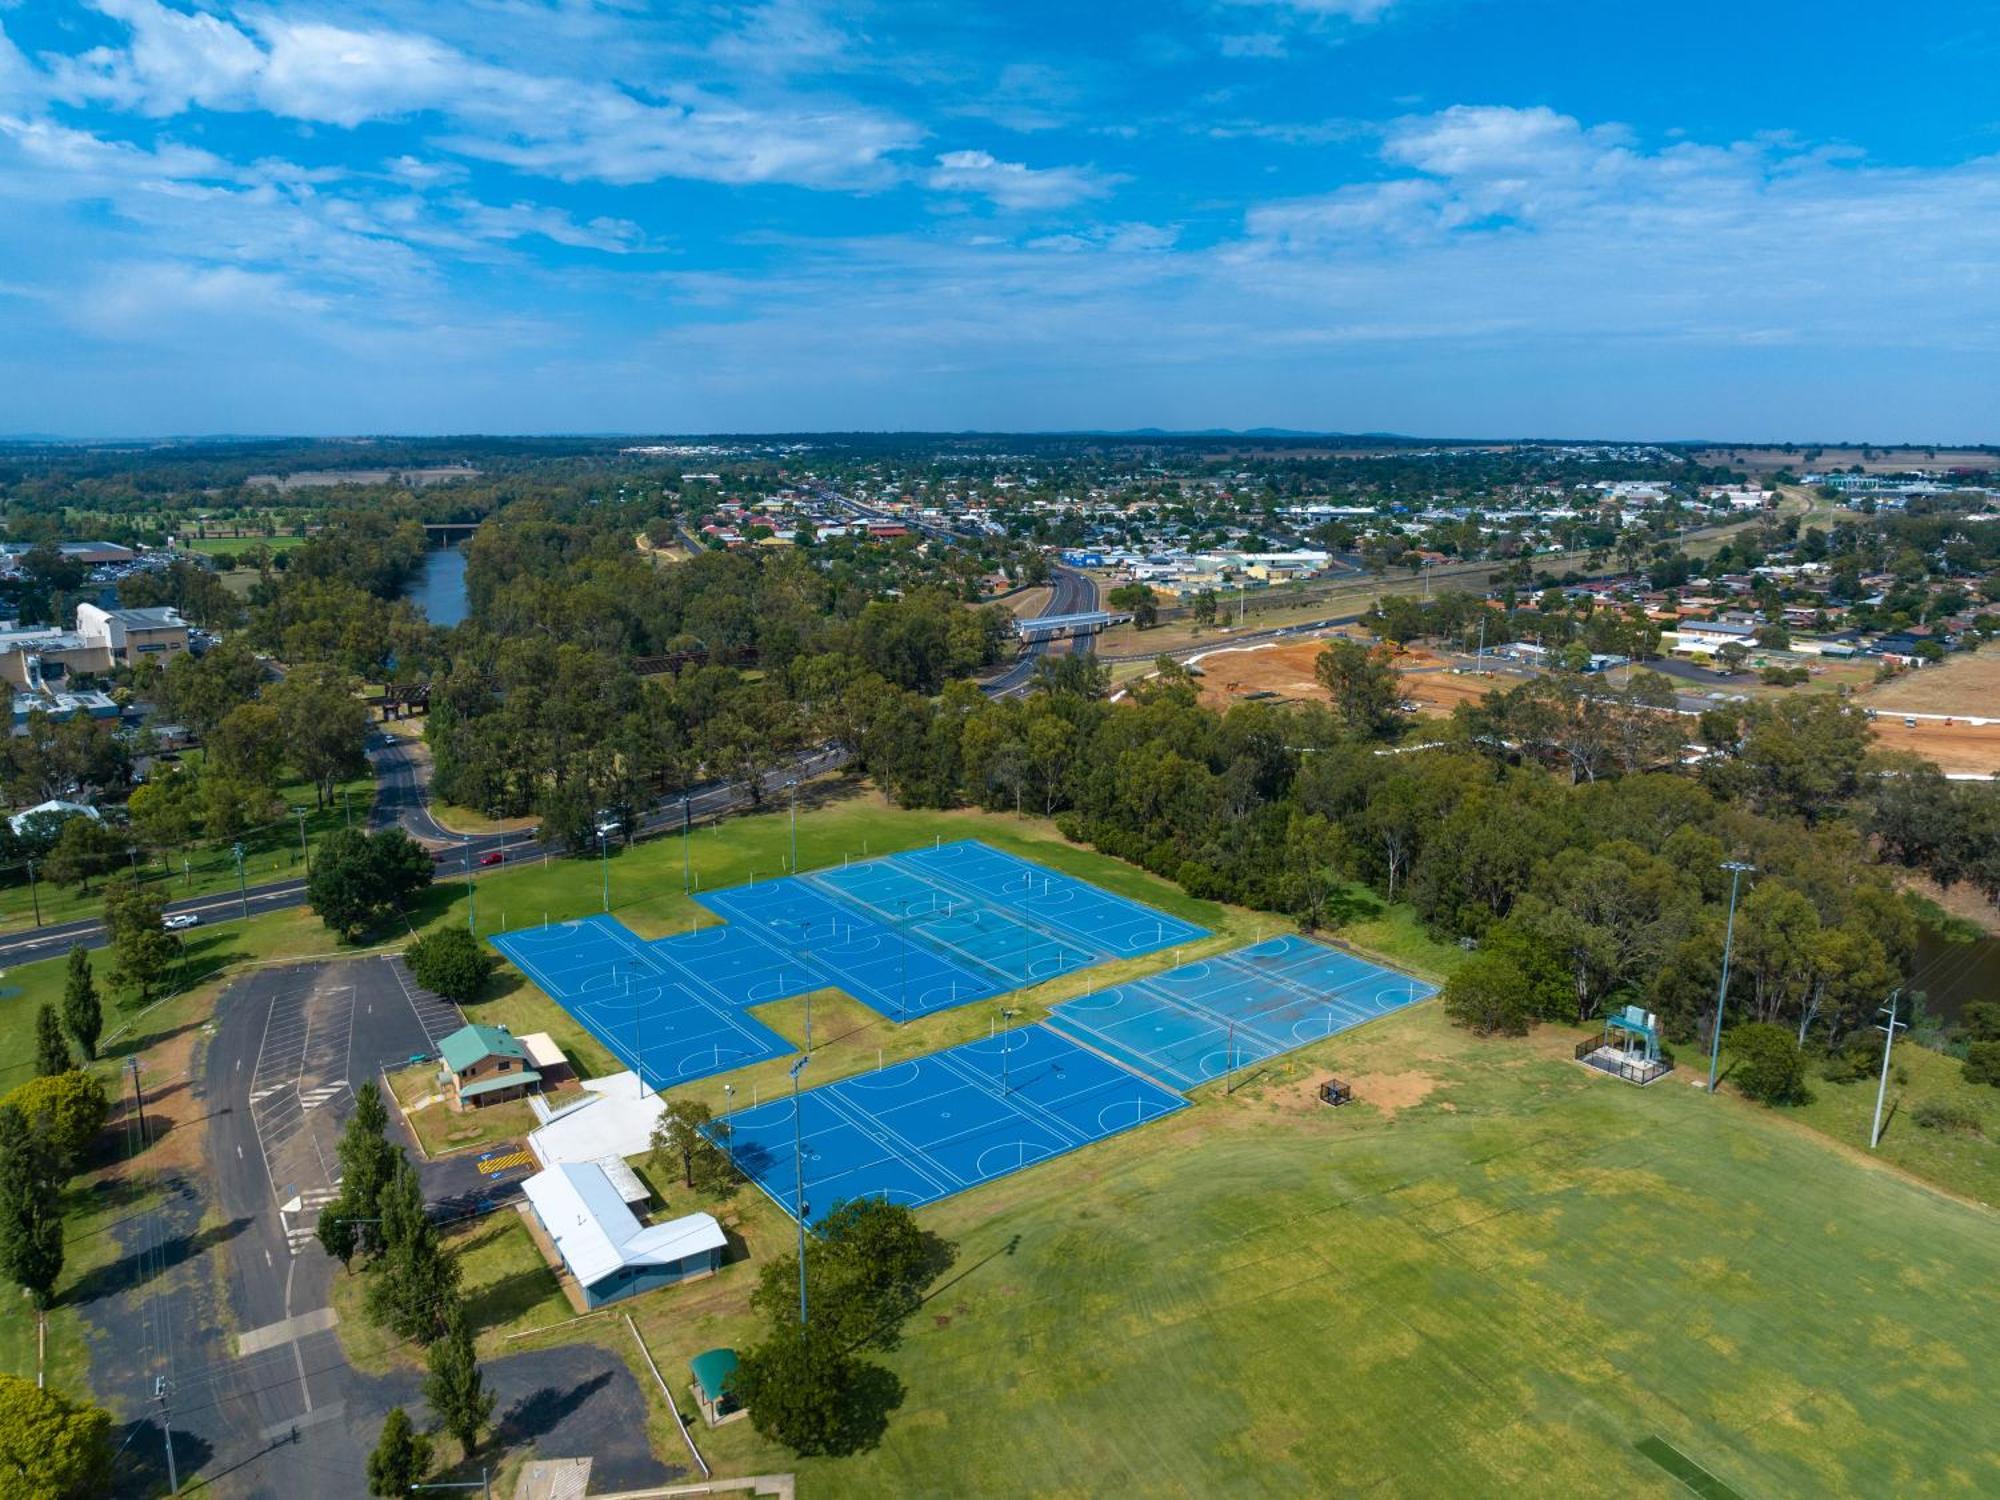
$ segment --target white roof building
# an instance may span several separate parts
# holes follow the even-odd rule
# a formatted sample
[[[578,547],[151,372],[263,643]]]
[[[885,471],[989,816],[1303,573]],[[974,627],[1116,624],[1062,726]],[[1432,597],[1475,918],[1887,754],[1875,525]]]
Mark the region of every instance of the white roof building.
[[[715,1271],[728,1240],[717,1221],[708,1213],[694,1213],[659,1225],[642,1226],[603,1167],[589,1162],[560,1164],[527,1178],[522,1187],[529,1205],[582,1290],[588,1307],[594,1307],[650,1289]]]

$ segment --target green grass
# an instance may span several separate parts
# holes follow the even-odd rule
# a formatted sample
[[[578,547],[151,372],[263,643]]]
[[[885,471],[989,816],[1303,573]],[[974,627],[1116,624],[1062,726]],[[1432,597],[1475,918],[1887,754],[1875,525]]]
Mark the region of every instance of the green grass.
[[[262,536],[190,538],[179,543],[181,549],[209,555],[220,553],[238,557],[260,544],[266,547],[275,555],[296,549],[304,544],[306,537],[302,534],[282,534],[268,537]]]
[[[1884,1109],[1885,1129],[1874,1157],[1938,1185],[1988,1205],[2000,1205],[2000,1089],[1965,1082],[1962,1061],[1903,1041],[1896,1046]],[[1857,1150],[1866,1153],[1878,1086],[1876,1078],[1833,1084],[1815,1075],[1808,1081],[1813,1096],[1808,1104],[1779,1112]],[[1964,1105],[1984,1119],[1983,1136],[1920,1127],[1913,1116],[1914,1107],[1929,1099]]]
[[[43,877],[31,887],[24,864],[0,870],[0,933],[26,930],[39,924],[52,925],[100,914],[104,879],[92,878],[87,890],[55,885]],[[185,854],[171,850],[138,860],[136,872],[170,901],[236,891],[240,883],[230,841],[186,850]],[[307,847],[314,848],[328,835],[349,823],[364,828],[375,795],[372,772],[340,785],[329,807],[316,808],[313,788],[306,782],[287,782],[276,789],[288,808],[304,810]],[[283,819],[245,834],[243,883],[251,886],[304,876],[297,816],[289,810]]]
[[[1575,1066],[1563,1035],[1485,1043],[1450,1029],[1432,1004],[1306,1050],[1227,1098],[1212,1089],[1181,1115],[935,1206],[923,1220],[961,1243],[960,1265],[886,1356],[907,1391],[877,1450],[842,1460],[791,1460],[742,1423],[699,1436],[719,1473],[793,1468],[813,1495],[1602,1494],[1666,1496],[1685,1492],[1635,1446],[1654,1435],[1743,1495],[1973,1493],[2000,1488],[2000,1435],[1986,1417],[1986,1372],[2000,1360],[2000,1316],[1989,1293],[2000,1264],[1994,1217],[1862,1163],[1730,1094],[1713,1100],[1676,1078],[1643,1092]],[[752,1266],[736,1265],[711,1282],[633,1304],[670,1379],[703,1347],[755,1338],[745,1305]],[[783,1219],[760,1199],[744,1202],[746,1242],[765,1254],[783,1247]],[[1328,1067],[1355,1082],[1360,1103],[1335,1113],[1307,1100],[1312,1080]]]
[[[526,1101],[508,1101],[473,1110],[455,1111],[446,1102],[434,1102],[412,1111],[410,1105],[438,1092],[436,1082],[437,1066],[433,1063],[400,1070],[387,1076],[390,1088],[403,1110],[403,1116],[431,1159],[524,1139],[539,1123]]]
[[[516,1212],[504,1208],[446,1236],[445,1244],[459,1257],[468,1318],[481,1356],[490,1359],[505,1351],[505,1335],[562,1322],[574,1316],[555,1277]],[[385,1374],[399,1367],[422,1367],[423,1349],[369,1322],[364,1308],[366,1288],[373,1273],[357,1261],[354,1273],[334,1277],[331,1300],[338,1314],[337,1333],[351,1362],[366,1374]]]

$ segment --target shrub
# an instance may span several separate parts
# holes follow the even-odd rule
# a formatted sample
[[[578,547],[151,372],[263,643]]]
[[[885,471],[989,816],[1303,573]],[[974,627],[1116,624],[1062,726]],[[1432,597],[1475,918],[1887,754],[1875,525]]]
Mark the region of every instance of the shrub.
[[[1526,1035],[1533,1015],[1530,980],[1515,962],[1503,956],[1483,952],[1455,972],[1443,987],[1443,1002],[1446,1013],[1458,1024],[1481,1034]]]
[[[1914,1106],[1911,1115],[1921,1128],[1979,1136],[1984,1134],[1982,1117],[1970,1107],[1949,1100],[1927,1099]]]
[[[1737,1087],[1747,1096],[1770,1105],[1807,1102],[1805,1055],[1790,1029],[1766,1023],[1752,1023],[1736,1028],[1727,1035],[1728,1045],[1737,1062],[1732,1075]]]
[[[2000,1087],[2000,1041],[1976,1041],[1968,1045],[1963,1071],[1966,1082]]]
[[[1828,1055],[1821,1065],[1821,1076],[1830,1082],[1842,1083],[1859,1081],[1875,1077],[1880,1061],[1880,1047],[1864,1033],[1858,1033],[1849,1039],[1841,1049]]]
[[[478,999],[499,960],[484,950],[470,932],[455,925],[426,934],[405,951],[405,962],[420,984],[442,997],[462,1004]]]

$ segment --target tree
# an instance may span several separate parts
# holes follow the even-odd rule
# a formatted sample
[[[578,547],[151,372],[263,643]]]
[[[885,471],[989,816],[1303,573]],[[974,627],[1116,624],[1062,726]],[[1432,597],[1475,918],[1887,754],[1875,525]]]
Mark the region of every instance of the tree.
[[[455,1300],[442,1337],[430,1347],[427,1358],[428,1372],[424,1387],[425,1397],[439,1423],[458,1441],[468,1459],[478,1444],[480,1430],[489,1422],[496,1399],[484,1386],[475,1353],[467,1315],[462,1303]]]
[[[321,1213],[321,1225],[325,1226],[330,1218],[345,1227],[333,1230],[333,1242],[321,1241],[345,1264],[358,1247],[371,1256],[381,1253],[384,1243],[381,1221],[380,1198],[393,1173],[398,1150],[387,1138],[388,1115],[377,1084],[369,1079],[354,1089],[354,1107],[335,1151],[341,1168],[341,1195]]]
[[[374,922],[392,910],[403,910],[409,898],[430,884],[434,869],[425,851],[398,828],[372,836],[357,829],[339,829],[324,838],[315,857],[306,892],[308,903],[329,929],[345,941],[353,941]]]
[[[743,1353],[730,1388],[747,1410],[757,1432],[803,1456],[843,1454],[862,1448],[881,1429],[887,1410],[899,1398],[900,1388],[893,1375],[849,1357],[837,1340],[818,1328],[806,1330],[794,1323],[775,1326],[765,1340]]]
[[[368,709],[354,693],[349,679],[334,667],[321,665],[294,668],[282,681],[267,689],[263,701],[277,712],[288,762],[314,785],[318,806],[326,807],[340,781],[363,775],[367,766],[365,747],[369,729]]]
[[[46,1309],[64,1261],[61,1191],[66,1177],[51,1143],[36,1131],[20,1109],[0,1103],[0,1270],[28,1293],[38,1311]]]
[[[1335,716],[1350,733],[1371,737],[1381,734],[1394,722],[1399,693],[1396,677],[1385,655],[1356,642],[1336,638],[1321,652],[1315,663],[1315,675],[1331,696]]]
[[[1808,1102],[1805,1057],[1794,1035],[1785,1027],[1755,1021],[1735,1028],[1726,1034],[1727,1046],[1737,1062],[1730,1076],[1741,1092],[1750,1098],[1772,1105]]]
[[[1442,989],[1445,1012],[1457,1023],[1481,1035],[1526,1035],[1533,1014],[1529,980],[1519,967],[1507,957],[1482,952],[1452,974]]]
[[[686,1188],[713,1192],[726,1190],[736,1182],[737,1173],[725,1150],[729,1125],[714,1123],[710,1106],[692,1098],[668,1101],[651,1132],[651,1149],[656,1161],[676,1162]]]
[[[17,1109],[37,1134],[47,1143],[64,1175],[73,1174],[84,1161],[109,1117],[110,1103],[102,1083],[82,1070],[73,1069],[27,1081],[9,1092],[0,1103]]]
[[[923,1290],[948,1268],[957,1254],[953,1243],[921,1229],[910,1209],[873,1197],[839,1203],[819,1223],[817,1235],[808,1241],[807,1272],[813,1336],[850,1351],[870,1344],[889,1349],[898,1341],[902,1324],[920,1305]],[[767,1261],[752,1296],[752,1305],[776,1327],[798,1319],[796,1255]]]
[[[1126,610],[1132,614],[1135,627],[1140,630],[1152,628],[1158,621],[1158,603],[1156,595],[1148,585],[1136,582],[1108,591],[1107,600],[1113,609]]]
[[[431,1458],[431,1440],[416,1430],[402,1406],[391,1407],[385,1419],[378,1441],[367,1462],[369,1495],[384,1498],[405,1496],[429,1469]]]
[[[66,1029],[87,1062],[96,1059],[96,1044],[102,1032],[102,1011],[87,950],[79,944],[72,947],[69,957],[62,1006],[62,1019]]]
[[[36,1019],[36,1062],[38,1075],[45,1078],[60,1075],[72,1070],[73,1060],[54,1006],[44,1003],[38,1009]]]
[[[126,858],[127,845],[124,839],[92,817],[79,814],[67,818],[46,858],[44,874],[52,884],[74,886],[81,892],[87,892],[90,880],[118,867]]]
[[[116,964],[113,979],[121,985],[136,990],[142,1002],[150,998],[154,986],[165,976],[178,955],[179,943],[164,930],[164,896],[124,875],[110,882],[105,891],[103,918]]]
[[[427,933],[405,950],[404,959],[413,976],[427,989],[444,998],[462,1004],[477,1000],[498,963],[497,957],[485,951],[467,929],[450,926]]]
[[[110,1475],[114,1454],[111,1442],[112,1417],[105,1409],[40,1387],[32,1380],[0,1374],[0,1477],[0,1489],[20,1500],[93,1500],[110,1492]]]
[[[365,1301],[370,1317],[399,1336],[428,1345],[442,1335],[459,1297],[460,1268],[456,1259],[442,1244],[426,1211],[417,1174],[404,1153],[393,1153],[390,1176],[377,1197],[385,1249],[374,1270]]]

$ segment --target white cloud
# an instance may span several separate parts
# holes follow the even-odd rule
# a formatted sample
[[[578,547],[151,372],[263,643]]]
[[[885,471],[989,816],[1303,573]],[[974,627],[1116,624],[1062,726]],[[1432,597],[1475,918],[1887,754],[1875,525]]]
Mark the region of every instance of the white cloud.
[[[926,178],[927,185],[941,192],[977,194],[1008,210],[1034,210],[1056,208],[1108,193],[1117,179],[1084,167],[1066,166],[1037,169],[1018,162],[1002,161],[984,150],[962,150],[940,154]]]
[[[1314,19],[1341,19],[1357,23],[1371,23],[1380,19],[1395,7],[1399,0],[1232,0],[1239,4],[1258,4],[1294,13],[1303,18]]]
[[[72,101],[100,101],[165,117],[192,107],[231,111],[264,110],[284,118],[349,128],[376,121],[435,115],[447,123],[444,145],[456,152],[559,178],[629,184],[676,176],[727,183],[786,182],[816,187],[881,187],[894,176],[884,158],[919,142],[922,133],[903,121],[842,101],[815,102],[788,94],[783,103],[766,108],[668,84],[648,98],[606,82],[547,75],[490,64],[420,32],[357,28],[257,11],[236,24],[210,13],[185,14],[150,0],[94,0],[101,10],[130,27],[131,44],[49,61],[54,89]]]

